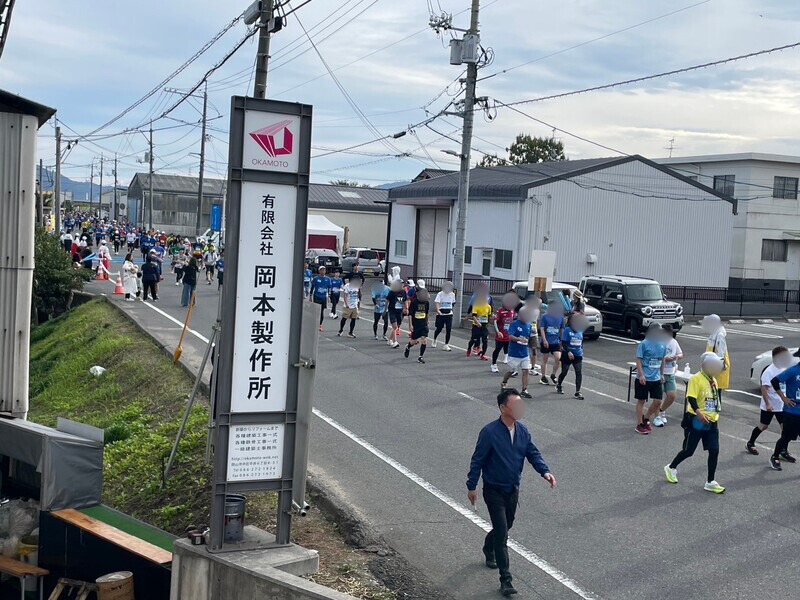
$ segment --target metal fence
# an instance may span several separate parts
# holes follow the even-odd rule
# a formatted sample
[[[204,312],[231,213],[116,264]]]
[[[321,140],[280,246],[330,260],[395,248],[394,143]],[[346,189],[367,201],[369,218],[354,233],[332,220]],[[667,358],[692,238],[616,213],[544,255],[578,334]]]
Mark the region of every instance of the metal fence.
[[[472,294],[475,290],[478,284],[483,283],[489,285],[489,293],[493,295],[497,294],[501,295],[513,289],[514,281],[501,279],[465,277],[464,279],[463,294]],[[423,277],[426,287],[429,291],[436,292],[440,291],[442,286],[446,282],[452,282],[452,279],[444,278],[427,278]]]

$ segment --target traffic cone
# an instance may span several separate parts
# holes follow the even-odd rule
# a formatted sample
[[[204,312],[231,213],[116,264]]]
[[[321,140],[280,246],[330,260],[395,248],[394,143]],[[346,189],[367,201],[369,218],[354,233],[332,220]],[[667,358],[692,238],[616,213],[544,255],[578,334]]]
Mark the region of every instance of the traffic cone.
[[[118,272],[117,277],[115,289],[113,293],[115,295],[124,295],[124,290],[122,281],[121,272]]]

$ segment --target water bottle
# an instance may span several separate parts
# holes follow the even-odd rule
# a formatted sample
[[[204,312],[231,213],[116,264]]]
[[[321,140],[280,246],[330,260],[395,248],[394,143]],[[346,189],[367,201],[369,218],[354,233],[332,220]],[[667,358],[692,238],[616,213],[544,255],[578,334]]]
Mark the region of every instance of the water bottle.
[[[691,375],[690,364],[687,362],[685,366],[683,371],[684,377],[688,379]]]

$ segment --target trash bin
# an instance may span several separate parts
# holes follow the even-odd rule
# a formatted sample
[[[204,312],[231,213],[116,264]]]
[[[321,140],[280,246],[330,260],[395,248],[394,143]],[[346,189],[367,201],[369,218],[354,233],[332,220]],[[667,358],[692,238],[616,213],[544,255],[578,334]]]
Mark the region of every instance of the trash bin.
[[[237,543],[242,541],[244,533],[244,518],[246,506],[246,499],[243,495],[228,494],[225,498],[224,533],[224,542],[229,543]]]
[[[98,600],[134,600],[134,591],[133,574],[129,571],[121,571],[102,576],[96,579]]]

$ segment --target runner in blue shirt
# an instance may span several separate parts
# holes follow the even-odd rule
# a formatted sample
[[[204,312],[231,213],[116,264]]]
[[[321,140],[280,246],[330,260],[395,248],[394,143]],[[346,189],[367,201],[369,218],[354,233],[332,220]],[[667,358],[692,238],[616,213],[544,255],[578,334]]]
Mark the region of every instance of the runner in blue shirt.
[[[652,323],[649,327],[644,340],[638,345],[636,353],[636,365],[638,376],[635,382],[636,415],[637,421],[636,431],[641,434],[648,434],[653,430],[649,420],[657,414],[660,409],[663,393],[665,358],[667,354],[667,337],[660,324]],[[644,415],[644,405],[648,398],[653,401],[646,415]]]
[[[576,399],[583,400],[585,396],[581,395],[583,348],[583,333],[588,327],[588,321],[582,313],[571,313],[561,338],[561,371],[558,378],[556,392],[563,395],[563,382],[571,366],[575,371],[575,381],[576,391],[574,395]]]
[[[383,320],[383,340],[388,340],[387,336],[388,324],[388,314],[387,299],[390,292],[389,286],[380,284],[376,284],[372,289],[372,298],[374,306],[374,320],[373,325],[374,339],[379,341],[378,330],[378,325],[381,319]]]
[[[329,291],[331,287],[331,278],[326,275],[326,267],[320,266],[318,272],[319,274],[312,279],[310,284],[311,290],[311,298],[314,303],[320,305],[320,320],[319,331],[323,332],[324,313],[327,307],[327,302]]]
[[[551,380],[554,385],[558,383],[556,376],[559,367],[559,363],[561,356],[561,341],[564,325],[563,308],[554,303],[550,303],[547,308],[547,312],[540,318],[539,325],[540,339],[542,340],[540,349],[542,354],[541,376],[540,383],[543,385],[549,385]],[[551,354],[553,358],[553,367],[549,382],[546,375],[548,358]]]
[[[780,459],[782,458],[788,462],[796,462],[795,458],[788,453],[789,442],[797,439],[800,434],[800,364],[788,368],[774,377],[771,382],[774,389],[784,403],[783,412],[783,420],[781,437],[776,444],[773,455],[770,460],[771,467],[775,470],[781,470]],[[800,357],[800,349],[792,355]],[[783,389],[781,384],[785,384],[785,392]]]
[[[507,330],[509,341],[509,346],[507,359],[508,369],[501,384],[501,390],[505,390],[508,382],[514,372],[521,373],[522,384],[523,388],[519,395],[524,398],[531,398],[532,396],[528,391],[528,383],[531,366],[528,348],[529,339],[533,334],[533,318],[534,312],[532,308],[522,305],[517,314],[517,318],[510,323]]]
[[[309,263],[306,261],[304,264],[304,297],[308,298],[310,293],[311,280],[313,275],[311,270],[309,267]]]
[[[343,281],[337,268],[332,275],[331,282],[330,296],[331,302],[330,318],[334,319],[339,317],[336,311],[337,305],[340,299],[341,290],[343,286]]]

